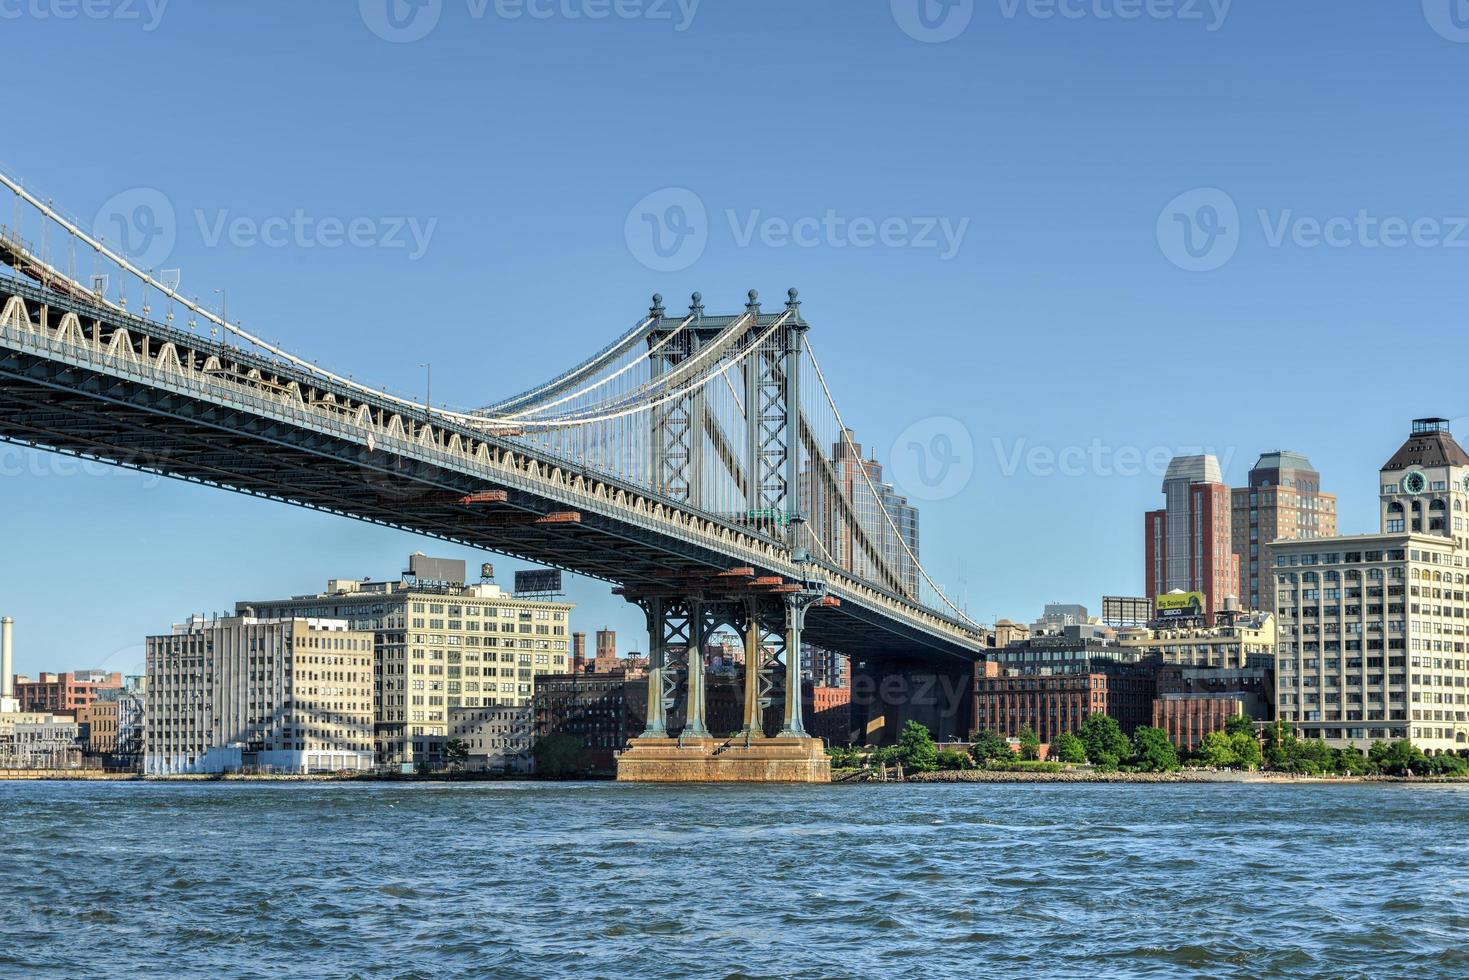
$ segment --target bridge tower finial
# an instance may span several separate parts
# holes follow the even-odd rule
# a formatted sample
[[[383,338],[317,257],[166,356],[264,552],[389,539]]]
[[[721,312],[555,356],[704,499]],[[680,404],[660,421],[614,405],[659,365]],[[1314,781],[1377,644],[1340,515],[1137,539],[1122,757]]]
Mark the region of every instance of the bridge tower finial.
[[[691,297],[690,313],[697,319],[702,318],[704,309],[701,292],[694,291]]]
[[[661,294],[655,293],[652,297],[652,304],[649,310],[649,316],[660,318],[664,315],[665,311]]]
[[[747,294],[748,300],[746,308],[747,312],[758,315],[760,311],[759,295],[757,289],[750,289]]]

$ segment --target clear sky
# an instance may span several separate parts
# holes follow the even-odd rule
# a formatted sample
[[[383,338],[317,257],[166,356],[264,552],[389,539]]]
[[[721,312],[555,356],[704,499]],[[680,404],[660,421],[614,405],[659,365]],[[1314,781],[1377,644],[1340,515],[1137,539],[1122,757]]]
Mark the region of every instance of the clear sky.
[[[8,94],[0,165],[213,302],[224,286],[232,318],[338,370],[418,396],[431,360],[435,402],[478,406],[555,373],[627,329],[660,290],[676,311],[697,288],[711,310],[736,309],[751,286],[773,303],[794,284],[847,420],[921,501],[924,563],[980,617],[1033,618],[1047,600],[1084,602],[1142,590],[1141,512],[1158,504],[1162,468],[1171,453],[1212,447],[1237,483],[1262,450],[1305,451],[1342,499],[1343,531],[1374,530],[1375,473],[1418,415],[1469,416],[1459,369],[1469,348],[1462,322],[1469,299],[1465,112],[1469,27],[1444,0],[1359,4],[1314,0],[902,0],[351,0],[218,3],[118,0],[0,0]],[[329,578],[396,575],[410,550],[481,556],[346,520],[116,471],[78,471],[54,458],[4,449],[0,609],[17,618],[18,670],[138,665],[141,638],[192,612],[320,588]],[[576,581],[577,628],[617,627],[639,649],[641,621],[596,582]],[[940,479],[923,479],[913,444],[951,463]]]

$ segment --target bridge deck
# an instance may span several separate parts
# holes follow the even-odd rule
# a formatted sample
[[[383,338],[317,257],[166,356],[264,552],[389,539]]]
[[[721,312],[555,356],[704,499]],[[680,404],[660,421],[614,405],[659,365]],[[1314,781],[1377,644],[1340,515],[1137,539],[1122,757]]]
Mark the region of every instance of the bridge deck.
[[[6,278],[0,278],[0,303],[9,312],[0,327],[0,439],[67,452],[437,537],[643,590],[687,588],[690,579],[740,566],[788,578],[799,572],[781,543],[707,515],[683,512],[676,503],[481,432],[409,416],[400,405],[381,404],[266,358]],[[961,624],[831,568],[827,578],[841,605],[813,610],[807,624],[808,641],[859,656],[883,654],[934,660],[972,660],[980,650],[977,635]],[[22,325],[12,299],[24,302],[27,323]]]

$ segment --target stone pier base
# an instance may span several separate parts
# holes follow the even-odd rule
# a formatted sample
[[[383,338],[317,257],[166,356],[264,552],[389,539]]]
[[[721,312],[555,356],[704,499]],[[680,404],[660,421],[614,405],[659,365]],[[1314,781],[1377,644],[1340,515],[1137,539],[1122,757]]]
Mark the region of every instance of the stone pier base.
[[[828,783],[831,778],[830,763],[820,738],[753,738],[747,746],[743,739],[687,738],[681,744],[676,738],[635,738],[617,760],[617,780],[622,781],[649,782],[783,782]]]

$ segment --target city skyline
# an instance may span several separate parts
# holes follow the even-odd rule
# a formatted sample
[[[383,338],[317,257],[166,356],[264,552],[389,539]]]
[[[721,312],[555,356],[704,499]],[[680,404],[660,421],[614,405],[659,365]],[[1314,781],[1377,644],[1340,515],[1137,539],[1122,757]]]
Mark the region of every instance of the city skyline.
[[[142,55],[108,84],[146,93],[169,91],[195,139],[164,155],[147,126],[103,112],[94,122],[117,162],[103,173],[86,161],[14,144],[4,163],[42,192],[178,269],[185,289],[311,358],[346,352],[342,368],[419,397],[433,361],[435,400],[475,406],[560,368],[564,349],[592,350],[625,326],[655,290],[675,308],[693,290],[802,287],[816,342],[845,394],[912,392],[893,413],[862,406],[848,421],[924,515],[924,562],[973,616],[1029,618],[1046,601],[1134,590],[1143,575],[1135,521],[1096,522],[1095,515],[1132,515],[1152,502],[1168,458],[1215,449],[1232,486],[1261,451],[1293,449],[1308,455],[1330,486],[1367,486],[1362,446],[1388,445],[1404,417],[1463,417],[1469,407],[1398,389],[1387,404],[1351,400],[1326,427],[1303,415],[1279,416],[1275,372],[1242,372],[1232,378],[1234,398],[1195,403],[1156,396],[1177,381],[1179,345],[1227,335],[1234,348],[1313,358],[1320,375],[1291,378],[1303,399],[1375,384],[1375,352],[1383,325],[1410,323],[1459,345],[1448,311],[1463,308],[1453,248],[1312,247],[1274,236],[1280,222],[1352,215],[1452,218],[1458,189],[1436,167],[1413,167],[1411,180],[1364,181],[1331,163],[1342,132],[1370,130],[1381,142],[1360,151],[1373,174],[1408,176],[1376,146],[1436,133],[1421,155],[1455,159],[1467,137],[1431,125],[1448,112],[1462,52],[1416,10],[1368,10],[1350,19],[1286,8],[1266,19],[1236,9],[1219,27],[1146,18],[1129,23],[975,14],[972,24],[941,44],[908,35],[887,9],[849,13],[829,4],[773,7],[758,13],[702,6],[685,31],[667,20],[577,22],[465,18],[447,8],[438,28],[407,44],[382,39],[356,10],[171,8],[153,30],[115,18],[11,22],[17,69],[42,74],[58,30],[81,67],[57,97],[78,97],[122,42]],[[0,572],[0,594],[18,621],[17,670],[42,670],[137,646],[158,613],[178,616],[267,588],[308,589],[328,576],[368,574],[424,539],[112,470],[71,477],[75,463],[6,446],[5,482],[25,563]],[[772,73],[753,72],[739,87],[711,76],[681,92],[598,84],[624,67],[614,50],[680,50],[709,63],[731,45],[763,63],[810,65],[811,89],[793,97]],[[1180,268],[1162,249],[1156,227],[1170,200],[1195,188],[1218,188],[1236,205],[1245,232],[1227,263],[1203,273]],[[944,249],[783,245],[767,219],[946,217],[952,229],[971,219],[957,254]],[[705,250],[683,269],[651,269],[626,237],[634,207],[663,188],[688,188],[710,218]],[[735,175],[710,120],[740,117],[751,97],[768,105],[759,122],[800,150]],[[292,69],[261,80],[249,96],[227,84],[224,69],[246,70],[235,47],[211,39],[271,37]],[[598,583],[569,581],[569,595],[590,617],[631,637],[641,618]],[[367,217],[385,239],[395,224],[403,247],[321,247],[318,222]],[[1370,81],[1342,68],[1353,57],[1400,63],[1418,80],[1411,100],[1384,99]],[[94,573],[110,582],[101,616],[70,617],[61,588],[34,588]],[[296,90],[328,77],[345,82],[335,108],[343,126],[330,141]],[[1274,95],[1303,78],[1329,79],[1338,100],[1303,114]],[[905,447],[949,437],[954,466],[932,487]],[[872,356],[891,340],[895,323],[925,352],[980,343],[978,357]],[[1045,126],[1027,96],[987,98],[1031,86],[1079,92]],[[487,51],[476,63],[487,85],[444,86],[443,65]],[[1343,492],[1342,530],[1373,526],[1373,501]],[[604,127],[616,98],[645,107],[646,126]],[[400,329],[419,318],[457,325],[437,352],[431,334]],[[639,151],[648,133],[693,147],[651,160]],[[411,138],[389,145],[375,136],[377,120],[399,119]],[[519,77],[542,77],[535,93],[486,99]],[[581,133],[595,127],[609,152],[590,168]],[[1213,81],[1205,91],[1176,91],[1170,80],[1199,75]],[[274,105],[270,139],[262,138],[255,98]],[[386,64],[397,80],[373,85],[364,64]],[[862,73],[842,54],[851,47],[875,54]],[[1261,137],[1275,146],[1273,166],[1254,166]],[[268,219],[287,219],[285,244],[264,235]],[[270,163],[279,145],[291,147],[286,171]],[[1041,561],[1029,554],[1076,553],[1078,561]],[[553,323],[555,329],[514,331],[517,322]],[[901,191],[879,177],[911,173]],[[447,145],[430,160],[413,147]]]

